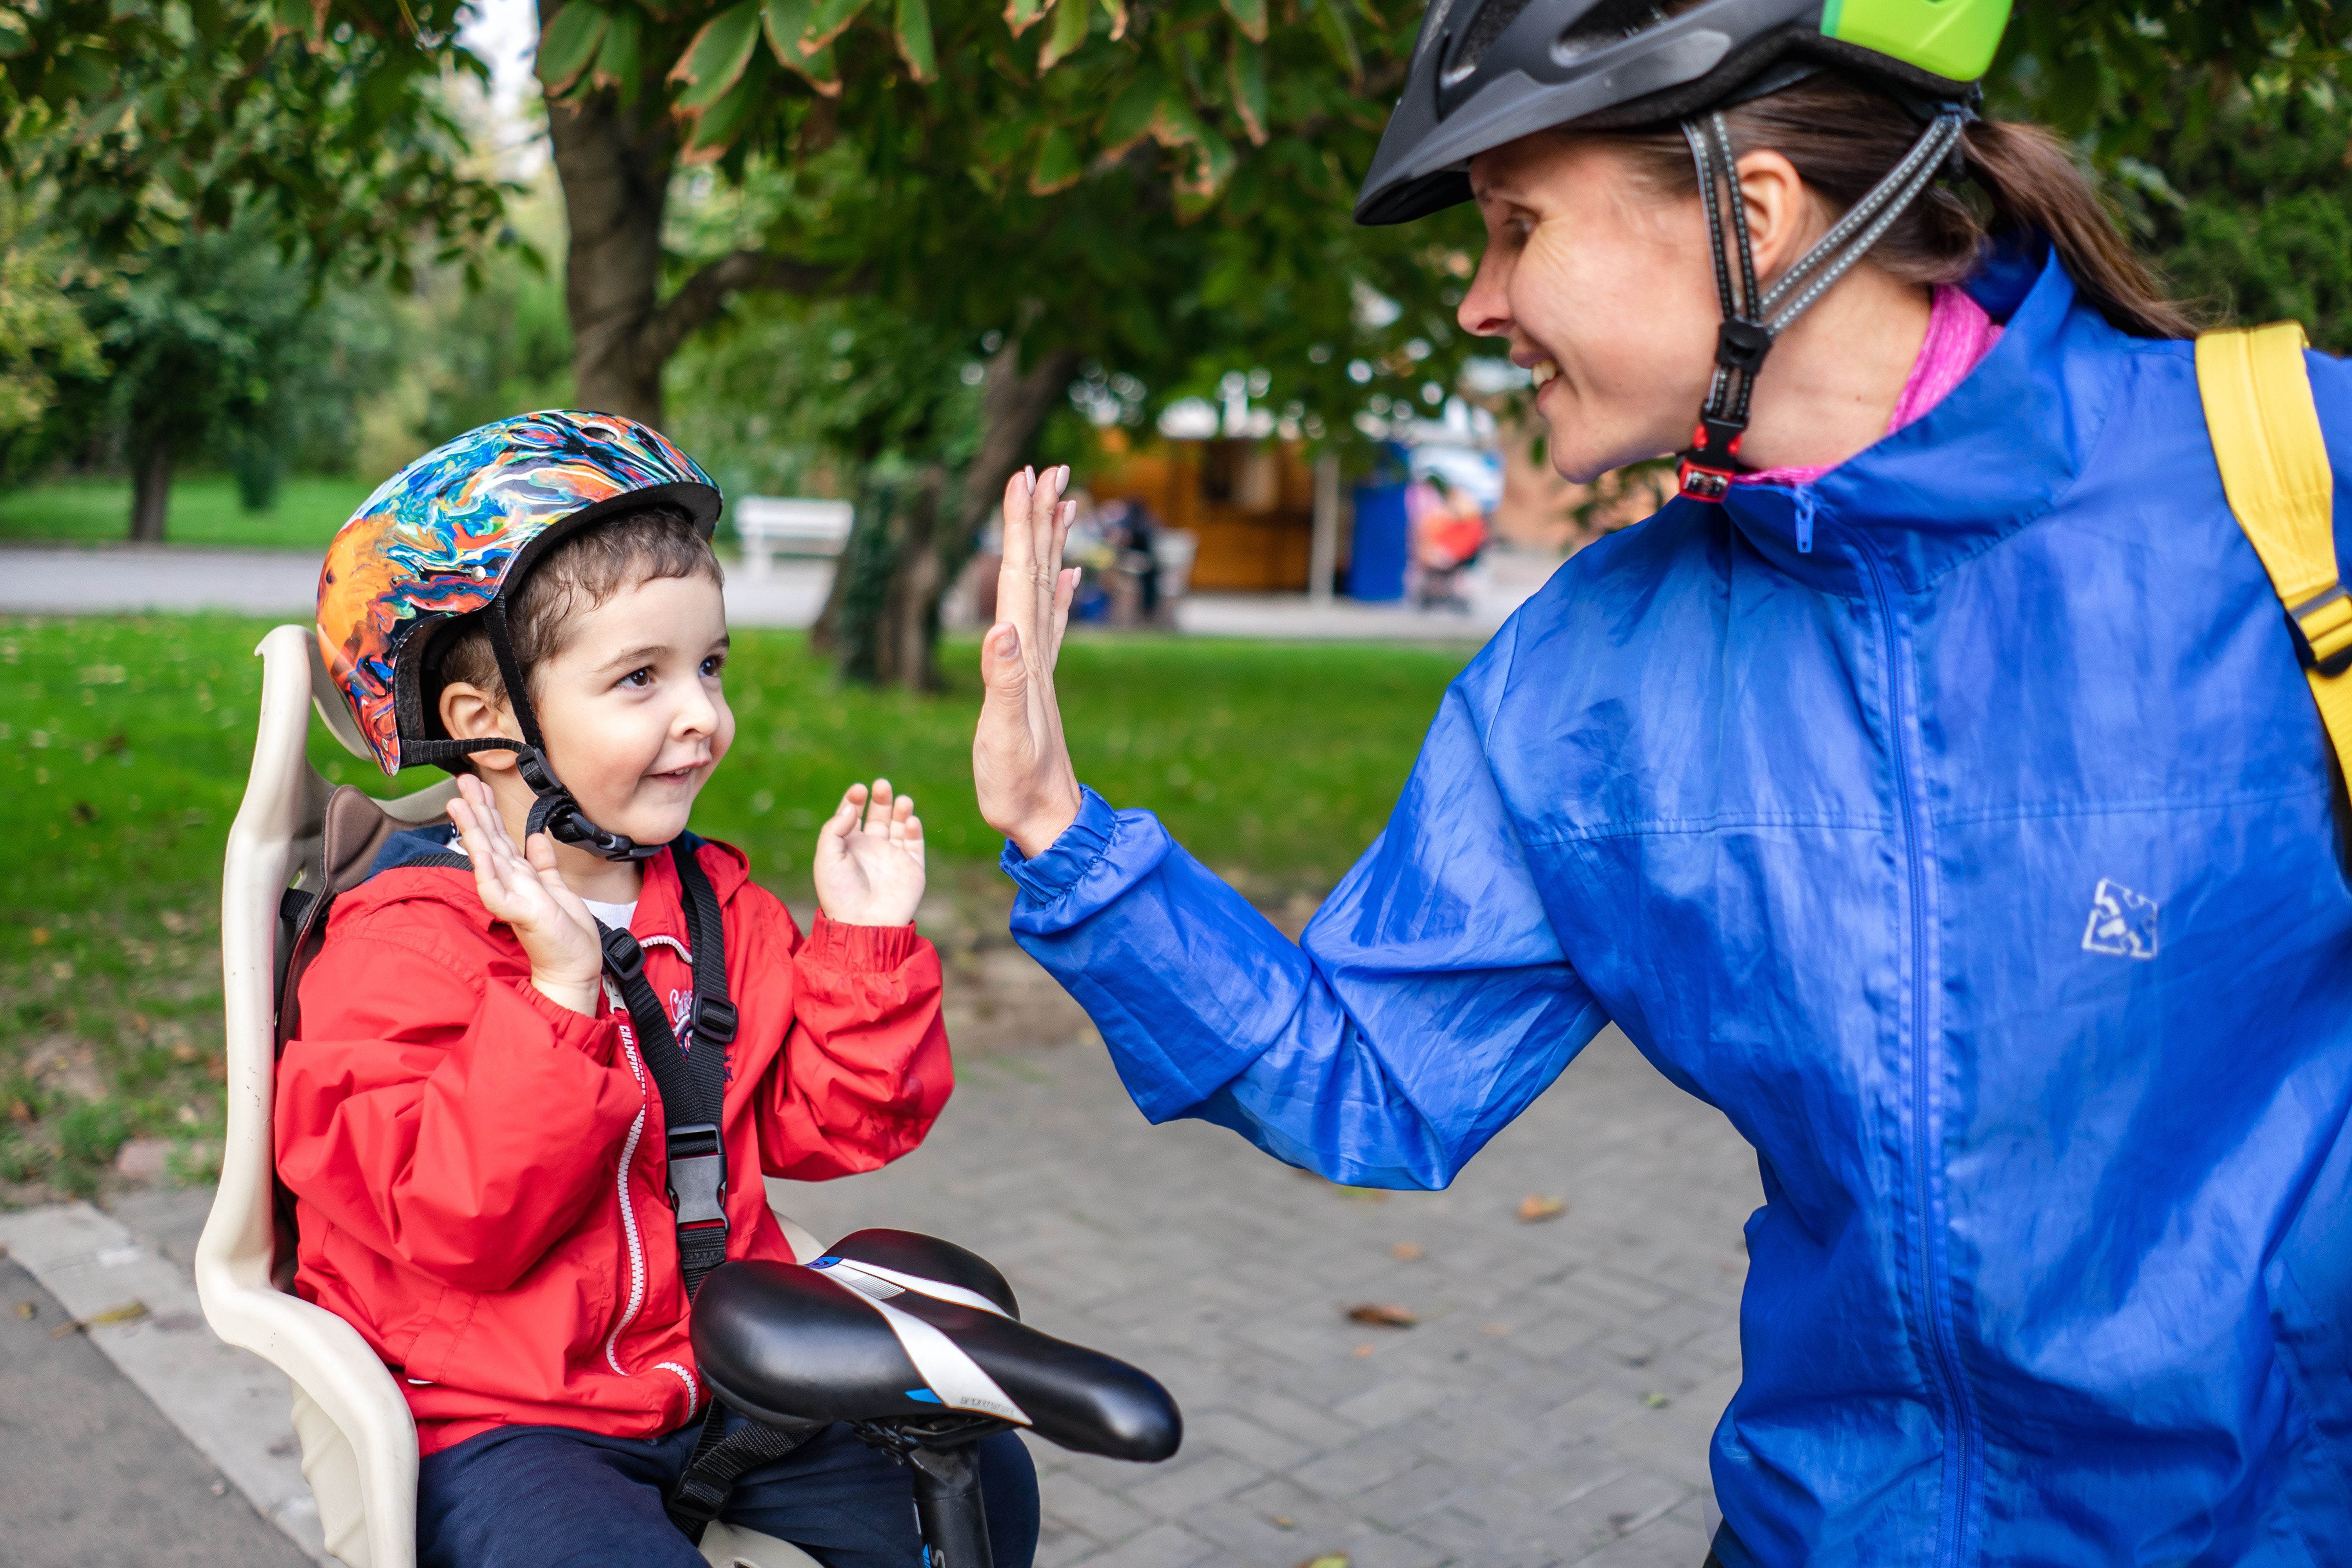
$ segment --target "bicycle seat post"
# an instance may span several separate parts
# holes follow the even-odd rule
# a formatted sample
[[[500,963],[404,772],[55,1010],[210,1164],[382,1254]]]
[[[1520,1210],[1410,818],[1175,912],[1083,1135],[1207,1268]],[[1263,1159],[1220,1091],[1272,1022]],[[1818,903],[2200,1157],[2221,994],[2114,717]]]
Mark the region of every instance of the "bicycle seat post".
[[[971,1446],[947,1448],[915,1447],[906,1456],[912,1470],[914,1493],[920,1534],[926,1549],[925,1568],[992,1568],[979,1468]]]

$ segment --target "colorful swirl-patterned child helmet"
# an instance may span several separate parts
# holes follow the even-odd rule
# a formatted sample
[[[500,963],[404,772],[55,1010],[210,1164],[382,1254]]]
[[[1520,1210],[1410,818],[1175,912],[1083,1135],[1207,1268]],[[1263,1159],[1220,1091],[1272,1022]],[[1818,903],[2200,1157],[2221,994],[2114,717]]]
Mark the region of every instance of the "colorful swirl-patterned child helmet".
[[[605,516],[660,504],[685,511],[707,540],[721,510],[720,491],[699,466],[653,428],[619,416],[553,409],[486,424],[415,459],[377,489],[339,531],[329,550],[320,582],[317,630],[328,669],[380,765],[388,773],[413,763],[448,763],[489,743],[455,742],[434,734],[422,676],[428,647],[452,620],[483,611],[526,744],[497,743],[524,752],[524,775],[542,795],[533,821],[569,839],[578,811],[545,771],[538,733],[506,633],[504,612],[516,586],[555,541]]]

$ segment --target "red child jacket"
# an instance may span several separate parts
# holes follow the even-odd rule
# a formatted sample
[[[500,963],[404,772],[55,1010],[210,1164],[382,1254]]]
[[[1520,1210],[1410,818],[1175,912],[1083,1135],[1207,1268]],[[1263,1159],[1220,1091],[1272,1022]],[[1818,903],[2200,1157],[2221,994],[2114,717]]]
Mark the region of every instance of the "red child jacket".
[[[278,1175],[294,1195],[299,1233],[297,1292],[352,1323],[402,1380],[427,1454],[502,1424],[548,1424],[638,1438],[673,1431],[705,1409],[690,1344],[673,1215],[664,1193],[662,1102],[621,1006],[591,1019],[538,993],[519,941],[483,908],[469,871],[394,866],[337,900],[322,949],[300,983],[300,1027],[279,1061],[275,1121]],[[793,1259],[760,1177],[818,1180],[877,1168],[917,1146],[953,1088],[936,950],[908,928],[843,926],[820,914],[805,937],[779,900],[751,882],[739,851],[707,842],[697,852],[723,910],[728,984],[740,1016],[724,1099],[730,1258]],[[667,856],[648,860],[632,931],[645,949],[646,979],[680,1020],[693,991],[677,874]]]

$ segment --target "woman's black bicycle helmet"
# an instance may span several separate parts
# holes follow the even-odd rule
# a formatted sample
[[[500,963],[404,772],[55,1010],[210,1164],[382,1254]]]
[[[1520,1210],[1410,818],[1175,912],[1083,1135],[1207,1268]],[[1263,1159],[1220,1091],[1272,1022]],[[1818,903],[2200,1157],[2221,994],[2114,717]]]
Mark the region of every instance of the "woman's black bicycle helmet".
[[[1850,268],[1957,157],[1958,144],[2011,11],[2011,0],[1706,0],[1673,15],[1648,0],[1434,0],[1422,25],[1404,92],[1391,118],[1354,209],[1360,224],[1400,224],[1471,199],[1466,166],[1475,155],[1549,127],[1607,129],[1680,120],[1692,148],[1709,225],[1723,322],[1714,381],[1681,469],[1683,494],[1719,501],[1733,478],[1753,381],[1773,340]],[[1826,65],[1878,80],[1927,123],[1912,151],[1766,293],[1757,288],[1724,107],[1791,85]],[[1729,253],[1735,247],[1740,262],[1736,293]]]

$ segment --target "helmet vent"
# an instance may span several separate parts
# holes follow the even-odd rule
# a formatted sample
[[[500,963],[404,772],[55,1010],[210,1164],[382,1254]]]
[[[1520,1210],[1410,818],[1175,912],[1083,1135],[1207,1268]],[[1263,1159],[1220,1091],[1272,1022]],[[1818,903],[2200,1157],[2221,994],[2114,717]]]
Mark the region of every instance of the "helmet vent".
[[[1554,47],[1554,57],[1564,64],[1667,21],[1664,8],[1651,0],[1601,0],[1582,9],[1562,32]],[[1489,0],[1471,18],[1464,39],[1447,61],[1443,82],[1450,88],[1474,74],[1483,58],[1534,0]]]
[[[1564,65],[1666,22],[1669,18],[1664,7],[1648,0],[1605,0],[1563,31],[1553,47],[1554,59]]]

